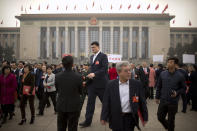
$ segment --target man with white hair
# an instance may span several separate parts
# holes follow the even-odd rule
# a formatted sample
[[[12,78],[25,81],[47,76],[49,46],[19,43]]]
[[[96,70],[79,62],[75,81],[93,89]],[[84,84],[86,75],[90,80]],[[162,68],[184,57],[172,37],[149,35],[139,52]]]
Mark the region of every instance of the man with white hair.
[[[122,61],[124,62],[117,63],[116,67],[118,75],[119,75],[119,79],[113,80],[109,82],[108,83],[105,91],[102,108],[101,119],[101,124],[105,126],[107,122],[109,122],[109,126],[112,130],[113,131],[134,131],[135,125],[139,130],[139,114],[143,121],[143,126],[148,120],[148,112],[142,87],[141,83],[138,81],[133,79],[129,79],[131,78],[131,72],[129,63]]]

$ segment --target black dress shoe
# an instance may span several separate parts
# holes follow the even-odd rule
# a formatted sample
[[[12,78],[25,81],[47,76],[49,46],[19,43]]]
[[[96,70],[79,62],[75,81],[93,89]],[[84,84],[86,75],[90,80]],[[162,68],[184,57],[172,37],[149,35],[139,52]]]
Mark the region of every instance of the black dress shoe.
[[[39,116],[43,116],[45,114],[41,113],[39,113],[35,115]]]
[[[32,115],[30,122],[30,124],[33,124],[35,119],[34,115],[33,117]]]
[[[81,123],[78,124],[83,128],[88,127],[92,124],[90,124],[85,121]]]
[[[17,124],[20,125],[24,125],[22,124],[26,123],[26,119],[22,119],[20,123]]]

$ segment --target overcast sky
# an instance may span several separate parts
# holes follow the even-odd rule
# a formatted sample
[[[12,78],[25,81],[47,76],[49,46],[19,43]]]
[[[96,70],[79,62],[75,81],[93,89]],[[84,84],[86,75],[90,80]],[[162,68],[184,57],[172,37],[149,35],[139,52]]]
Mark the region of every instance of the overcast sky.
[[[0,23],[0,27],[16,27],[16,20],[15,16],[25,12],[25,8],[26,8],[27,14],[31,14],[56,13],[161,13],[165,6],[168,4],[168,8],[165,13],[169,13],[171,15],[175,15],[175,25],[171,20],[171,26],[174,27],[189,27],[189,21],[191,21],[192,25],[191,27],[197,27],[197,0],[5,0],[0,0],[0,21],[1,23],[3,19],[3,24]],[[138,11],[137,7],[140,3],[141,7]],[[147,12],[147,8],[150,3],[151,6],[150,8]],[[156,11],[155,8],[159,3],[159,7]],[[131,7],[128,11],[128,7],[131,3]],[[49,5],[49,9],[47,11],[47,5]],[[23,11],[21,11],[21,6],[23,6]],[[119,8],[122,3],[122,9]],[[40,4],[40,10],[39,12],[38,8]],[[94,7],[92,7],[93,3],[93,1],[94,1]],[[74,10],[75,4],[76,6],[76,10]],[[30,11],[30,4],[32,9]],[[87,11],[86,9],[86,4],[88,9]],[[59,6],[59,8],[57,11],[57,6]],[[66,6],[68,6],[68,8],[66,11]],[[113,8],[111,9],[111,4]],[[20,22],[17,19],[18,23]],[[18,26],[20,26],[19,23]]]

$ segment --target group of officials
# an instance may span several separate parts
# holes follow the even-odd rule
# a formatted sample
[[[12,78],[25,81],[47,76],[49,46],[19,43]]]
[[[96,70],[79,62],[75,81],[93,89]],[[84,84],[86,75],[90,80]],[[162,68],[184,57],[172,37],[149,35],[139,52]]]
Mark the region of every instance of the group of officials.
[[[131,79],[131,68],[128,62],[125,61],[117,63],[116,68],[118,75],[117,79],[109,81],[108,78],[108,62],[107,55],[100,51],[98,42],[91,43],[91,47],[93,54],[90,58],[90,68],[88,73],[86,76],[86,80],[84,83],[81,76],[75,72],[72,71],[73,61],[73,57],[69,55],[64,57],[62,60],[62,63],[64,67],[64,72],[58,73],[55,77],[55,86],[57,90],[57,107],[56,109],[58,114],[57,117],[57,125],[58,131],[66,131],[67,127],[69,131],[77,131],[79,116],[80,116],[80,95],[82,92],[83,88],[87,87],[87,91],[88,99],[87,103],[85,116],[85,120],[79,124],[83,128],[91,126],[92,121],[95,108],[95,103],[97,95],[102,103],[101,119],[100,120],[102,125],[106,125],[106,123],[109,123],[109,127],[114,131],[133,131],[136,126],[140,131],[139,122],[139,116],[142,121],[144,126],[148,120],[148,111],[146,103],[144,87],[142,83],[137,80]],[[178,105],[179,95],[186,90],[185,89],[184,77],[177,71],[176,66],[178,63],[178,58],[169,58],[167,62],[168,70],[161,72],[160,76],[157,83],[156,101],[159,105],[157,116],[162,125],[169,131],[174,131],[175,125],[175,116],[177,111]],[[166,117],[168,113],[168,121]]]

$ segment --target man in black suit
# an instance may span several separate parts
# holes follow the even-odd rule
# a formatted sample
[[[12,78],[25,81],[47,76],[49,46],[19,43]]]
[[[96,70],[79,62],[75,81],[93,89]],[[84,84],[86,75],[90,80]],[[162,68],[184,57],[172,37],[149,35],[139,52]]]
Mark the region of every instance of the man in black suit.
[[[92,42],[91,45],[92,52],[95,54],[90,57],[90,73],[87,77],[92,80],[88,85],[87,90],[88,88],[88,100],[86,110],[85,118],[86,118],[84,122],[80,123],[80,126],[85,127],[87,127],[91,125],[94,112],[95,108],[95,103],[97,95],[102,103],[105,87],[109,78],[108,77],[108,60],[107,55],[101,52],[99,47],[99,43],[97,42]]]
[[[66,131],[67,126],[68,124],[68,131],[77,131],[78,123],[80,108],[80,97],[82,86],[82,77],[78,74],[72,71],[73,61],[73,57],[71,56],[65,56],[62,60],[62,61],[65,71],[63,72],[58,73],[55,78],[55,84],[57,91],[58,96],[57,99],[57,113],[58,111],[57,120],[57,131]]]
[[[143,62],[141,67],[139,69],[139,78],[142,83],[142,84],[144,91],[146,100],[148,98],[150,93],[149,92],[149,86],[148,88],[149,84],[149,76],[150,70],[147,66],[147,63],[145,62]]]
[[[137,80],[131,79],[131,72],[130,67],[128,62],[118,62],[116,66],[117,71],[119,76],[119,79],[113,80],[109,82],[108,82],[104,96],[102,109],[101,118],[101,124],[105,126],[107,122],[109,122],[109,126],[112,130],[113,131],[134,131],[135,125],[139,130],[139,122],[138,109],[141,115],[140,117],[143,119],[143,125],[144,123],[145,125],[148,120],[148,112],[144,95],[141,83]]]

